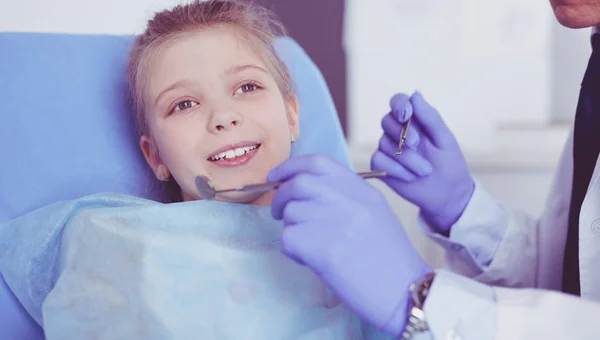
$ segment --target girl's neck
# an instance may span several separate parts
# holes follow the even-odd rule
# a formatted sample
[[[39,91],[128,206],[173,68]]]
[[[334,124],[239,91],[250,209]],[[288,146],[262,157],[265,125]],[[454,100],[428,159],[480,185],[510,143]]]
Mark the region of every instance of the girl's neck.
[[[263,206],[271,206],[273,198],[275,191],[268,191],[263,194],[253,201],[248,204]]]
[[[262,206],[271,206],[271,205],[275,191],[268,191],[261,195],[255,199],[247,203],[248,204]],[[183,202],[196,200],[197,199],[190,196],[185,193],[182,193],[183,198]]]

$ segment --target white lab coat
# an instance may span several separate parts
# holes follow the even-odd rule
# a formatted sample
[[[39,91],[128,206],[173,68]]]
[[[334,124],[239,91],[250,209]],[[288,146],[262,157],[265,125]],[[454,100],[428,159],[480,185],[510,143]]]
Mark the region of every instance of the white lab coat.
[[[501,339],[600,339],[600,160],[596,165],[581,211],[579,227],[579,256],[581,291],[581,298],[560,293],[562,278],[563,258],[567,232],[573,170],[573,135],[571,134],[562,153],[560,161],[543,214],[538,220],[523,213],[507,209],[492,199],[478,185],[472,199],[457,224],[474,232],[481,230],[504,230],[504,234],[489,265],[476,265],[476,254],[480,251],[474,243],[461,248],[455,243],[439,242],[447,248],[447,269],[493,286],[494,299],[483,298],[466,282],[456,284],[460,279],[445,272],[437,287],[433,287],[430,301],[425,311],[429,308],[433,319],[441,322],[450,315],[440,315],[440,308],[432,305],[449,303],[440,292],[447,295],[462,296],[468,312],[470,303],[476,310],[454,319],[446,328],[452,328],[452,336],[445,330],[446,338],[460,339],[460,334],[485,334],[486,338]],[[493,330],[475,330],[479,321],[493,314],[494,323]],[[459,290],[449,290],[453,283]]]

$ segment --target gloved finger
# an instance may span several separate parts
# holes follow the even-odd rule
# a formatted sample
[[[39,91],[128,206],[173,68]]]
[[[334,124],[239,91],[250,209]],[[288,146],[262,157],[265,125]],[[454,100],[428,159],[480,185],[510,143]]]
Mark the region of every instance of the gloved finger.
[[[414,182],[408,182],[403,180],[399,178],[389,177],[390,176],[381,179],[386,185],[394,190],[399,194],[404,197],[408,194],[407,193],[406,188]],[[413,196],[416,193],[412,193]]]
[[[390,178],[394,178],[399,179],[406,182],[412,182],[416,180],[417,176],[413,173],[405,168],[403,165],[398,163],[397,160],[391,158],[382,152],[378,150],[373,155],[371,159],[371,170],[386,170],[387,176],[383,179]]]
[[[443,148],[450,145],[454,142],[454,137],[452,133],[446,125],[443,119],[437,110],[431,106],[425,100],[419,92],[415,92],[410,98],[414,111],[414,116],[429,138],[437,148]]]
[[[318,213],[315,208],[316,208],[314,203],[306,200],[292,200],[287,203],[283,209],[282,214],[282,218],[285,223],[285,226],[295,225],[310,221],[315,216],[313,215]]]
[[[299,254],[298,243],[299,242],[297,234],[300,232],[296,229],[301,226],[292,226],[294,227],[284,229],[281,235],[280,244],[280,251],[289,258],[295,262],[301,265],[306,265]]]
[[[379,150],[389,157],[394,159],[406,169],[418,176],[427,176],[433,172],[433,166],[429,161],[416,150],[408,149],[404,149],[402,155],[394,155],[398,148],[397,144],[388,136],[384,135],[380,140],[379,145]]]
[[[404,125],[397,122],[397,121],[392,114],[387,114],[382,120],[381,126],[385,133],[389,136],[398,144],[400,140],[400,136]],[[420,138],[416,128],[413,123],[409,127],[407,134],[406,139],[402,148],[406,147],[414,149],[418,148]]]
[[[393,96],[390,100],[390,104],[391,112],[395,119],[400,123],[406,123],[411,117],[413,113],[413,109],[412,104],[408,95],[401,93]]]
[[[268,181],[284,181],[292,177],[302,173],[306,173],[316,175],[321,175],[337,173],[346,173],[351,171],[348,167],[328,157],[320,155],[303,155],[290,158],[277,167],[271,170],[267,177]]]
[[[287,205],[294,201],[313,200],[318,199],[319,195],[323,195],[323,189],[321,185],[320,187],[312,174],[301,174],[289,179],[285,182],[276,190],[271,203],[271,212],[273,219],[280,220],[284,218],[284,212]]]
[[[280,248],[282,253],[301,265],[307,265],[310,267],[319,267],[319,259],[324,256],[321,256],[323,244],[322,240],[314,240],[319,237],[314,232],[309,224],[297,224],[284,229],[281,235],[280,244]]]

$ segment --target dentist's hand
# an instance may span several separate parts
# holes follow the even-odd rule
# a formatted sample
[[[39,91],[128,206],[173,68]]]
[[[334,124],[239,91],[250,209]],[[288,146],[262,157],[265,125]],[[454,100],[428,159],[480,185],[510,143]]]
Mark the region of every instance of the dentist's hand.
[[[444,122],[438,111],[427,103],[419,92],[409,97],[403,94],[396,95],[390,100],[391,112],[383,118],[382,125],[384,132],[377,150],[372,157],[371,164],[372,169],[386,170],[389,176],[382,180],[400,195],[419,207],[424,218],[442,232],[448,232],[451,226],[460,218],[470,199],[474,190],[474,182],[470,174],[464,157],[454,136]],[[399,138],[402,127],[412,115],[412,120],[401,155],[393,155],[398,149]]]
[[[406,318],[409,285],[431,269],[418,254],[409,241],[401,224],[381,193],[348,168],[322,156],[300,156],[289,159],[269,174],[269,181],[286,181],[277,189],[272,202],[272,214],[275,219],[284,220],[285,226],[281,241],[282,252],[299,263],[309,267],[330,287],[343,302],[366,320],[384,331],[397,335],[402,331]]]

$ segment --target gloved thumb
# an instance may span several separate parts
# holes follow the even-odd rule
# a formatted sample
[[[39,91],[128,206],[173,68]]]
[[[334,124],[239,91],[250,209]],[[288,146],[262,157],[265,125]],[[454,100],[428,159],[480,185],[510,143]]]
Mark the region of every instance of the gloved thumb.
[[[405,123],[412,117],[413,111],[412,103],[410,101],[410,97],[405,94],[401,93],[393,96],[390,101],[390,106],[392,114],[401,124]]]

